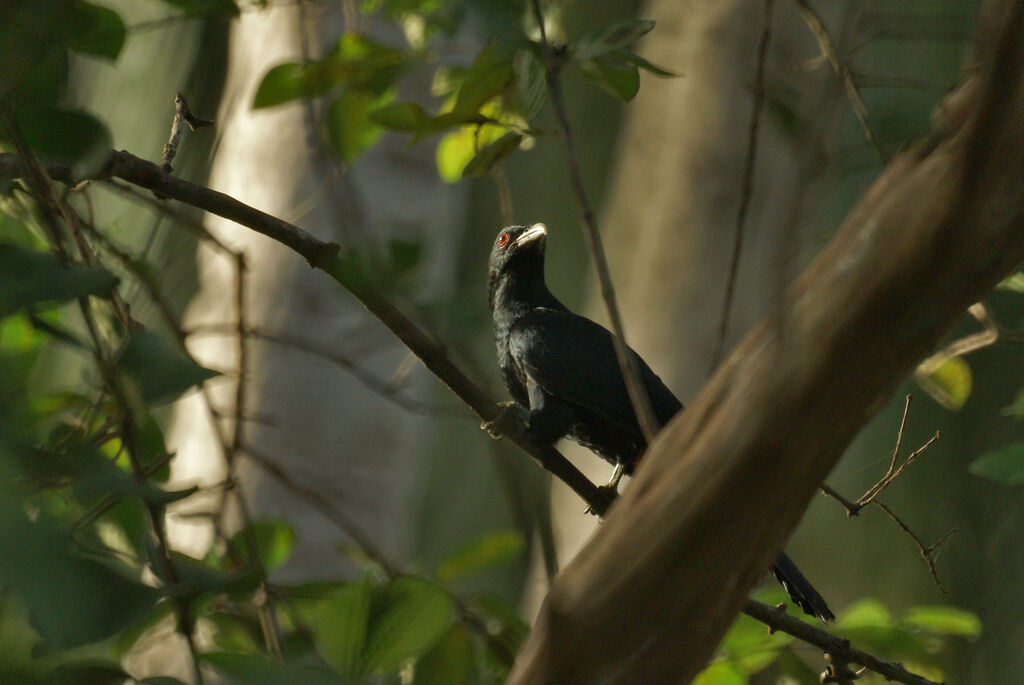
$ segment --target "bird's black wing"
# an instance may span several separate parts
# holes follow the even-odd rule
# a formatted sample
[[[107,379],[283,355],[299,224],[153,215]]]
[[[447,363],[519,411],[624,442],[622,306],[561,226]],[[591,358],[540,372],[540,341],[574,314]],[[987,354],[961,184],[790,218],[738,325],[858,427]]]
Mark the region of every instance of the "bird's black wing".
[[[574,313],[546,308],[536,308],[513,326],[509,341],[510,354],[523,372],[549,394],[562,400],[585,408],[626,431],[636,431],[636,420],[615,353],[612,334],[600,325]],[[640,373],[657,418],[663,425],[683,406],[640,357],[636,355]]]

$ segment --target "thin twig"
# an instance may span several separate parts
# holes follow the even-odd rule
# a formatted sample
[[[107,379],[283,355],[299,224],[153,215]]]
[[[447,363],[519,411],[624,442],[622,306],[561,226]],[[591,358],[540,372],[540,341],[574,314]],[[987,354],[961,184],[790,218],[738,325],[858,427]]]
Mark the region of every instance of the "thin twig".
[[[754,600],[747,599],[742,609],[743,613],[767,625],[773,630],[781,631],[819,648],[834,659],[839,659],[847,663],[859,664],[883,676],[888,680],[913,685],[941,685],[919,675],[908,672],[900,663],[887,662],[851,646],[849,640],[833,635],[786,613],[785,611]]]
[[[300,351],[325,360],[347,371],[368,389],[404,410],[417,415],[434,416],[446,416],[456,418],[468,418],[472,415],[458,408],[419,402],[404,396],[391,382],[382,380],[366,370],[351,358],[335,349],[320,345],[306,339],[279,333],[272,333],[259,328],[250,327],[245,329],[243,334],[251,338],[272,343]],[[187,336],[210,335],[235,335],[237,331],[235,327],[229,325],[212,324],[193,327],[184,332]]]
[[[723,353],[742,250],[745,223],[753,192],[753,183],[759,134],[759,125],[765,90],[764,80],[767,51],[771,36],[774,0],[765,0],[765,16],[758,48],[756,68],[754,99],[749,127],[740,204],[737,213],[733,239],[733,245],[724,299],[715,346],[711,358],[711,372],[717,367]]]
[[[533,13],[539,27],[547,86],[556,117],[558,134],[562,144],[577,207],[580,213],[584,237],[598,277],[601,295],[606,307],[613,333],[613,346],[637,420],[646,441],[650,443],[660,428],[641,377],[636,357],[631,353],[626,341],[607,262],[597,226],[594,212],[586,196],[580,169],[573,147],[572,136],[561,87],[560,71],[564,63],[562,51],[554,49],[548,42],[538,0],[532,0]]]
[[[882,147],[870,124],[868,110],[851,73],[844,63],[840,60],[831,37],[822,19],[806,0],[796,0],[801,14],[808,27],[818,42],[822,55],[828,62],[842,83],[850,103],[867,140],[875,150],[879,158],[883,163],[887,163],[889,158]]]
[[[938,575],[935,564],[934,553],[949,537],[956,529],[951,530],[930,546],[926,547],[908,525],[877,497],[902,473],[902,471],[939,438],[938,431],[928,440],[910,454],[904,462],[897,467],[897,463],[912,400],[912,396],[907,394],[894,449],[887,472],[871,486],[855,501],[851,501],[826,484],[820,486],[821,491],[837,500],[846,510],[848,516],[857,516],[867,505],[874,504],[880,508],[902,529],[909,535],[919,550],[927,565],[934,581],[942,593],[947,592]]]

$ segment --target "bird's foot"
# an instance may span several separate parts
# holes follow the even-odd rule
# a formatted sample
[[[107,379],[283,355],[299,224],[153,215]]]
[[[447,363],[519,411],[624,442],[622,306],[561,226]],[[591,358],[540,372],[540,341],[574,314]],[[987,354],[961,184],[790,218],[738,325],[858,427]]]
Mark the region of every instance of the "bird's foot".
[[[499,413],[493,420],[481,422],[481,428],[487,432],[492,439],[500,439],[503,433],[497,428],[511,413],[511,418],[520,422],[524,427],[528,425],[529,421],[529,410],[518,403],[514,401],[498,402]]]
[[[602,503],[603,511],[595,511],[593,505],[587,508],[586,513],[593,513],[602,517],[604,513],[619,494],[617,488],[620,481],[624,473],[624,466],[620,463],[616,463],[612,474],[608,482],[604,485],[597,487],[597,497]]]

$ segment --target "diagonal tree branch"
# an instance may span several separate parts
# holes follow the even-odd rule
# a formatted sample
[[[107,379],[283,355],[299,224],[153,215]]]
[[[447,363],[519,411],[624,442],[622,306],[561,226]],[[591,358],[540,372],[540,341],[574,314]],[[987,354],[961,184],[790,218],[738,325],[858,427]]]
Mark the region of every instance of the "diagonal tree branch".
[[[118,178],[151,191],[160,197],[182,202],[236,222],[287,246],[307,260],[311,266],[323,271],[350,292],[377,318],[387,327],[458,397],[495,430],[510,439],[546,469],[569,486],[588,504],[590,511],[602,516],[614,498],[607,490],[599,488],[554,448],[537,446],[528,439],[522,425],[511,413],[503,411],[485,391],[465,374],[449,357],[445,348],[434,340],[388,300],[350,275],[339,255],[338,244],[324,242],[290,223],[260,211],[220,192],[171,176],[156,165],[124,151],[113,151],[100,178]],[[17,177],[27,173],[22,163],[14,154],[0,153],[0,176]],[[69,183],[73,181],[68,165],[50,163],[45,168],[51,178]]]
[[[848,216],[836,237],[788,291],[777,313],[754,330],[721,366],[688,409],[670,423],[651,446],[632,483],[599,530],[552,587],[509,683],[687,683],[706,663],[751,588],[798,521],[820,483],[867,420],[964,311],[1024,259],[1024,71],[1024,0],[996,5],[1001,21],[979,35],[980,61],[969,78],[940,106],[932,136],[897,155]]]

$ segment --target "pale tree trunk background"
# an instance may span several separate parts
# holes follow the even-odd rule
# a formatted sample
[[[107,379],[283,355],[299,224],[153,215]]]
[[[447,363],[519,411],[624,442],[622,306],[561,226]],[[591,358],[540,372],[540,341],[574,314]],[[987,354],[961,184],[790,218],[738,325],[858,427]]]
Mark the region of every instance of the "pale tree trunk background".
[[[463,222],[459,190],[441,183],[433,169],[429,147],[409,148],[398,140],[384,140],[349,170],[330,160],[322,145],[317,106],[300,102],[266,110],[251,110],[252,99],[263,75],[277,63],[318,57],[328,51],[344,28],[339,4],[304,3],[245,13],[232,25],[227,86],[218,122],[221,138],[210,180],[211,187],[296,224],[320,238],[358,247],[390,238],[430,238],[421,272],[427,296],[446,286],[447,245],[452,245]],[[250,401],[243,411],[254,420],[246,426],[246,443],[285,468],[296,483],[313,488],[345,514],[386,553],[400,558],[408,554],[413,484],[423,423],[326,361],[285,347],[253,340],[246,376]],[[406,349],[351,298],[282,247],[231,223],[213,217],[206,223],[223,240],[246,255],[250,273],[247,309],[250,326],[303,339],[346,356],[386,381],[406,357]],[[336,548],[345,536],[302,498],[292,494],[243,459],[241,476],[255,517],[280,517],[298,526],[298,543],[287,574],[296,577],[332,577],[350,566]],[[186,327],[234,321],[232,263],[204,248],[200,254],[200,291],[188,310]],[[181,449],[176,477],[221,478],[208,467],[219,462],[210,436],[200,433],[202,408],[192,407],[178,411],[174,432]],[[237,362],[234,338],[203,338],[191,349],[199,360],[215,368],[234,368]],[[223,383],[217,404],[231,410],[234,383]],[[424,375],[413,373],[414,384]]]
[[[637,15],[655,20],[658,28],[642,44],[645,57],[681,75],[668,80],[645,76],[639,95],[628,107],[600,220],[628,341],[685,403],[709,377],[721,323],[743,188],[754,98],[758,51],[764,25],[764,1],[738,0],[711,3],[652,0]],[[780,290],[797,272],[801,232],[796,224],[812,157],[805,149],[821,131],[786,132],[780,125],[777,110],[766,104],[760,114],[757,155],[723,354],[770,310]],[[829,127],[838,94],[829,72],[799,68],[818,48],[791,3],[776,3],[765,76],[769,97],[791,97],[814,114],[814,129]],[[571,558],[596,524],[582,513],[572,492],[560,487],[554,492],[563,558]],[[576,460],[592,464],[589,474],[595,480],[608,478],[608,467],[581,448],[567,447]],[[585,311],[599,321],[607,320],[603,303],[594,287]],[[842,17],[842,5],[830,13]]]

